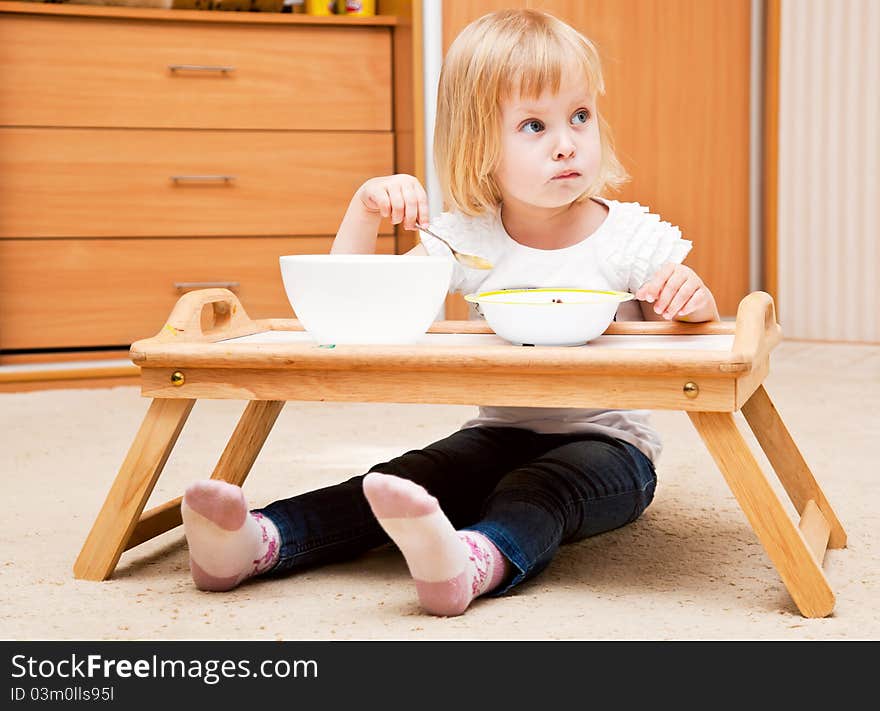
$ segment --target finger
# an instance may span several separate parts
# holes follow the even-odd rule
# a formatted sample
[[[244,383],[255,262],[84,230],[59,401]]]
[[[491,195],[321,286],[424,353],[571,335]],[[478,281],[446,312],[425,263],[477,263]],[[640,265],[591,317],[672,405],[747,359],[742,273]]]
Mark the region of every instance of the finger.
[[[391,205],[391,220],[392,224],[399,224],[403,219],[405,212],[405,199],[401,189],[399,186],[392,186],[388,188]]]
[[[366,208],[371,211],[376,211],[381,213],[381,201],[377,199],[376,191],[372,188],[368,186],[364,186],[360,191],[360,197],[361,201]]]
[[[370,209],[378,212],[382,218],[387,217],[390,213],[390,199],[384,186],[380,184],[372,184],[368,183],[364,190],[362,198],[364,205]]]
[[[685,272],[681,270],[676,270],[666,281],[654,304],[654,309],[657,314],[663,314],[679,290],[686,281],[689,275]]]
[[[407,186],[402,189],[402,194],[404,198],[404,214],[403,225],[406,230],[415,230],[415,224],[419,219],[419,199],[415,190],[411,186]]]
[[[698,279],[688,278],[675,295],[664,312],[665,318],[673,318],[680,314],[682,307],[689,301],[700,285]]]
[[[679,316],[685,316],[690,314],[702,307],[705,303],[706,299],[706,289],[700,285],[679,312]]]
[[[379,190],[372,196],[374,201],[378,208],[380,215],[384,218],[390,217],[391,211],[391,198],[387,191],[384,188]]]
[[[649,279],[645,283],[636,293],[636,297],[649,303],[654,303],[662,290],[664,285],[673,272],[676,265],[673,263],[666,263]]]
[[[430,224],[429,208],[427,195],[420,183],[417,183],[418,207],[418,224]]]

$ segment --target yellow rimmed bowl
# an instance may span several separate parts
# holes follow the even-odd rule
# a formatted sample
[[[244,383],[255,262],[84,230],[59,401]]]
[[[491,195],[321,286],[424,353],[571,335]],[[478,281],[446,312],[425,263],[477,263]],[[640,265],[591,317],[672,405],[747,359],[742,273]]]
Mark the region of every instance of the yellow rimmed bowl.
[[[567,288],[535,288],[531,289],[507,289],[470,294],[465,296],[466,301],[473,303],[497,335],[517,345],[552,346],[572,346],[583,345],[602,334],[611,323],[620,304],[634,298],[632,294],[623,292]]]

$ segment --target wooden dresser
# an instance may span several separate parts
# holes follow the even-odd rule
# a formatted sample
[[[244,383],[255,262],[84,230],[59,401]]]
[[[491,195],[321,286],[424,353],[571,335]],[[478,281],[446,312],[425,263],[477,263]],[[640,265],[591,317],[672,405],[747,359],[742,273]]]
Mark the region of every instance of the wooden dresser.
[[[126,349],[132,341],[156,333],[179,296],[192,288],[221,285],[233,289],[254,318],[292,316],[279,275],[279,255],[327,252],[351,194],[368,177],[407,169],[394,156],[414,153],[401,148],[394,127],[407,124],[393,104],[396,17],[354,18],[272,14],[140,9],[0,2],[0,364],[38,353],[91,349]],[[381,252],[395,252],[394,229],[385,223],[379,240]]]

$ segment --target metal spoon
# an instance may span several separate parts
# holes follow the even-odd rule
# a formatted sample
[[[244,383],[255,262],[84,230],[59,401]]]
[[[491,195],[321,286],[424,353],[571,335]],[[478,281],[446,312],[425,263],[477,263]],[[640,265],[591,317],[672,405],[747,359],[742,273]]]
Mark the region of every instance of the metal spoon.
[[[450,249],[455,259],[464,266],[476,269],[487,270],[492,269],[493,265],[485,259],[475,255],[463,253],[455,249],[448,241],[425,226],[420,224],[416,224],[417,229],[428,234],[442,242]]]

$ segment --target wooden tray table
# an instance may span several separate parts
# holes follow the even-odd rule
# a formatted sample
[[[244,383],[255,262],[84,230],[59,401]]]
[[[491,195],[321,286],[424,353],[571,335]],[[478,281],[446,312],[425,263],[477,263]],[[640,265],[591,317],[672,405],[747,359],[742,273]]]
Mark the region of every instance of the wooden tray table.
[[[770,295],[754,291],[740,302],[735,323],[614,322],[602,337],[583,347],[516,347],[499,338],[482,322],[438,321],[416,345],[316,345],[295,319],[251,320],[234,294],[226,289],[204,289],[182,296],[159,334],[131,345],[131,360],[141,368],[142,395],[154,399],[73,567],[76,579],[103,580],[111,576],[123,552],[181,524],[180,497],[144,512],[146,503],[197,398],[247,399],[247,406],[211,476],[242,486],[285,401],[337,401],[665,409],[686,410],[802,615],[823,618],[833,610],[834,596],[821,567],[826,549],[846,546],[845,532],[762,385],[769,369],[769,354],[782,337]],[[741,410],[801,518],[797,525],[787,513],[737,427],[732,413]]]

